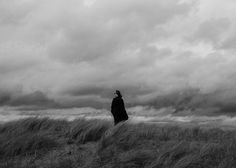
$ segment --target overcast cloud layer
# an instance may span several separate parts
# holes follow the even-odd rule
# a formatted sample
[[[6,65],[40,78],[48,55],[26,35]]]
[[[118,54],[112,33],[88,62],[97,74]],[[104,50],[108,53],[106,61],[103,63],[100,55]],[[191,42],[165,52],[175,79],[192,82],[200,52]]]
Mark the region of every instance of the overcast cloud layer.
[[[128,106],[149,105],[157,108],[165,106],[174,106],[178,108],[209,108],[227,112],[236,112],[236,24],[236,2],[232,0],[123,0],[116,1],[110,0],[0,0],[0,106],[14,106],[28,108],[40,108],[85,107],[108,108],[114,91],[119,88],[123,93]]]

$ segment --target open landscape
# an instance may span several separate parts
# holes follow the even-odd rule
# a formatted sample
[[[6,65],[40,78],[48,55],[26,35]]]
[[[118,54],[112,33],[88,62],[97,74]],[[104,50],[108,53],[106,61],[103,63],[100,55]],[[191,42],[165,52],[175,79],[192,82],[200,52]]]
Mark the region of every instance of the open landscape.
[[[0,0],[0,168],[236,168],[236,30],[236,0]]]
[[[8,122],[0,125],[0,167],[3,168],[191,168],[231,168],[236,167],[236,132],[233,130],[223,130],[216,128],[185,127],[156,124],[134,123],[126,122],[113,126],[112,122],[105,120],[94,120],[79,119],[72,121],[60,120],[56,120],[45,118],[28,118],[16,121]]]

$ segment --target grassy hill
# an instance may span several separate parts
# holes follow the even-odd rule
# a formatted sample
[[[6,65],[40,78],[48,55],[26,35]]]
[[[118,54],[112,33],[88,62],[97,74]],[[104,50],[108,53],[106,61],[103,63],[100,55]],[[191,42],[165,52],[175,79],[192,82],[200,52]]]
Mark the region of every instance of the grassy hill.
[[[175,126],[160,126],[153,124],[138,124],[124,123],[114,126],[109,121],[80,119],[70,122],[63,120],[53,120],[46,118],[30,118],[7,123],[0,125],[0,168],[96,168],[189,168],[231,168],[236,167],[236,131],[225,131],[215,128],[208,129],[195,127],[191,128],[183,128]]]

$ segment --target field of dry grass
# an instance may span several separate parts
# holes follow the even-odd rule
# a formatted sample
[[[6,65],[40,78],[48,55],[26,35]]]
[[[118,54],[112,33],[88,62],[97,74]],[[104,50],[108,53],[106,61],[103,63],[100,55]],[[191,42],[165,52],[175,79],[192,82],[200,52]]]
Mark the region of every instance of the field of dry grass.
[[[7,123],[0,125],[0,168],[96,168],[184,168],[231,168],[236,167],[236,131],[226,131],[216,128],[205,129],[196,127],[190,128],[183,128],[175,126],[160,126],[152,124],[138,124],[124,123],[114,126],[109,121],[80,119],[70,122],[63,120],[53,120],[46,118],[30,118]]]

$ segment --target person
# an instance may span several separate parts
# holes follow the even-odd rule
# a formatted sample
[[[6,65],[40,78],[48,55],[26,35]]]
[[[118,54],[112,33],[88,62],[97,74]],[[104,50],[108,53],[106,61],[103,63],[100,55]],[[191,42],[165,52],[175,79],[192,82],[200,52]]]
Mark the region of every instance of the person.
[[[114,118],[114,125],[118,124],[119,122],[128,120],[128,116],[127,113],[125,109],[124,100],[123,102],[122,96],[119,90],[116,90],[115,94],[118,95],[114,98],[113,98],[111,106],[111,112]]]

